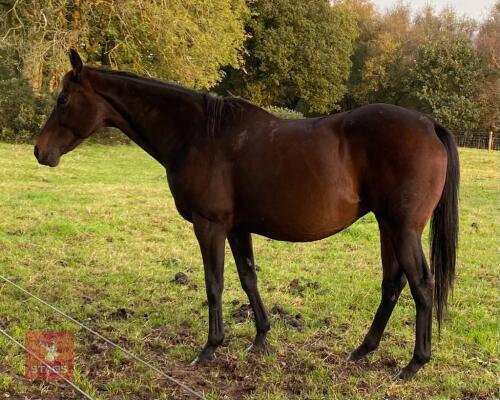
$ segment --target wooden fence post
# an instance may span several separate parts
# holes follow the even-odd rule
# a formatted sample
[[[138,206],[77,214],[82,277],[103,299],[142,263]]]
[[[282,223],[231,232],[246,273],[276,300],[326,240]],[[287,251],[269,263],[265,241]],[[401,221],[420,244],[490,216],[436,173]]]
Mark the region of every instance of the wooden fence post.
[[[489,131],[488,146],[488,151],[491,151],[493,147],[493,131]]]

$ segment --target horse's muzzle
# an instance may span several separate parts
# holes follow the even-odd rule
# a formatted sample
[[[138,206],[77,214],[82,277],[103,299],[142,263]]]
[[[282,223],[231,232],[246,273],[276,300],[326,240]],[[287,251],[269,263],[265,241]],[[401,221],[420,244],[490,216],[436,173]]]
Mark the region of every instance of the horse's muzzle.
[[[60,159],[60,157],[56,155],[54,151],[51,151],[44,154],[44,153],[40,151],[39,147],[36,145],[34,147],[34,155],[40,164],[52,167],[56,167],[59,163]]]

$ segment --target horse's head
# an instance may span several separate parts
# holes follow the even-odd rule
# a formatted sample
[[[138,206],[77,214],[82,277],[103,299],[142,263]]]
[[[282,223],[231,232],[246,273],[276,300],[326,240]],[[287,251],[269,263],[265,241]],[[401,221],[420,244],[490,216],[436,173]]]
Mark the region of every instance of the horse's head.
[[[64,76],[61,92],[58,97],[57,102],[44,126],[39,133],[34,150],[34,154],[40,164],[47,165],[53,167],[57,166],[62,155],[72,150],[99,128],[104,126],[106,111],[106,103],[92,88],[87,76],[88,72],[84,67],[81,58],[75,50],[71,49],[69,58],[73,69]]]

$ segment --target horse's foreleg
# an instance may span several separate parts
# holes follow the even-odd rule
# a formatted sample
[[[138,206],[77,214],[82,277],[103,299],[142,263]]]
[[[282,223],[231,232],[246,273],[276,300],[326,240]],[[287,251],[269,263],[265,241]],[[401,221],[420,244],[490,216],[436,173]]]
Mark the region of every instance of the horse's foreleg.
[[[392,243],[389,236],[384,231],[382,226],[380,227],[381,255],[383,267],[382,295],[380,303],[371,326],[361,345],[349,355],[349,361],[356,361],[362,358],[369,353],[375,350],[378,346],[388,321],[392,313],[400,294],[406,283],[406,279],[396,257]]]
[[[193,364],[207,360],[212,359],[216,348],[223,342],[224,336],[224,330],[222,309],[223,276],[225,247],[226,231],[223,226],[200,217],[193,219],[194,230],[200,246],[204,267],[205,280],[209,311],[209,328],[208,339],[206,345],[193,362]]]
[[[234,257],[242,287],[247,295],[254,314],[256,329],[257,333],[253,344],[251,347],[252,350],[258,350],[267,349],[267,344],[266,335],[270,328],[270,322],[258,290],[257,283],[257,278],[255,270],[255,265],[252,246],[251,235],[245,232],[231,232],[228,237],[229,242]]]

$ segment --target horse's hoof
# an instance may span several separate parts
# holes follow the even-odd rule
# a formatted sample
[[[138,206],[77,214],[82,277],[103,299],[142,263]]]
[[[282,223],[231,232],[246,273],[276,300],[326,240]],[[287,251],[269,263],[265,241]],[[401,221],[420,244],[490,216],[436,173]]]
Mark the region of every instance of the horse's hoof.
[[[369,352],[361,346],[355,350],[351,352],[347,358],[347,361],[350,362],[356,362],[360,360],[366,356]]]
[[[264,342],[259,344],[254,343],[249,346],[246,350],[247,353],[262,354],[268,354],[270,353],[270,349],[269,345],[267,341]]]
[[[206,357],[200,358],[202,357],[198,356],[190,363],[190,366],[202,365],[211,361],[215,360],[215,355],[211,355],[213,356]]]
[[[190,364],[191,366],[204,364],[205,363],[214,360],[216,357],[214,353],[215,349],[209,348],[204,348],[198,355]]]
[[[402,368],[393,378],[393,379],[398,380],[408,380],[413,378],[416,374],[416,372],[406,368]]]

